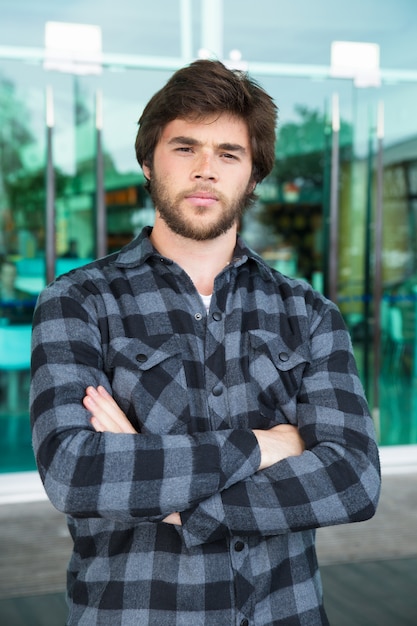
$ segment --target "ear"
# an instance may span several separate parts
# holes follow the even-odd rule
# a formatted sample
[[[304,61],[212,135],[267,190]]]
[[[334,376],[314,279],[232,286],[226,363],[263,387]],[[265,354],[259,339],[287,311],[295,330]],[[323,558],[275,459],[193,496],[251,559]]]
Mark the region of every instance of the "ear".
[[[151,176],[151,169],[148,164],[144,162],[142,165],[142,170],[146,179],[149,180],[150,180]]]

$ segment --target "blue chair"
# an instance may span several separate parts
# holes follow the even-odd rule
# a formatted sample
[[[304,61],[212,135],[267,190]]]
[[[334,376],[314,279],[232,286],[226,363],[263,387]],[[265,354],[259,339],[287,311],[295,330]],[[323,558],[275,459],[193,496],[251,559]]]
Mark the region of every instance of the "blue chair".
[[[7,416],[11,418],[9,426],[9,436],[12,440],[18,433],[14,432],[17,427],[13,419],[19,412],[28,410],[28,398],[27,391],[23,387],[23,374],[26,374],[28,380],[30,367],[31,351],[31,337],[32,327],[28,324],[23,325],[6,325],[0,326],[0,370],[3,386],[3,390],[5,401],[3,407],[3,411],[7,412]]]

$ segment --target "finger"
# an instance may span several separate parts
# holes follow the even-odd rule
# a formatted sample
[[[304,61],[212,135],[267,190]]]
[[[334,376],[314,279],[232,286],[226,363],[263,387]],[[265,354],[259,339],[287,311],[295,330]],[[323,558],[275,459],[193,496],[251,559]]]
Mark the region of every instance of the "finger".
[[[97,404],[93,398],[89,396],[85,396],[83,399],[83,403],[85,407],[91,414],[91,419],[92,423],[97,431],[103,432],[105,431],[117,433],[122,431],[118,423],[101,407]],[[99,425],[99,428],[96,426]]]
[[[125,415],[114,400],[112,396],[106,391],[104,387],[98,385],[97,389],[91,386],[86,389],[86,395],[91,398],[97,407],[111,417],[116,420],[119,418],[122,419],[126,419]]]
[[[117,423],[121,430],[121,432],[130,433],[136,433],[136,431],[131,424],[126,415],[121,409],[112,396],[102,385],[97,387],[98,397],[98,401],[100,404],[103,400],[106,405],[100,405],[105,409],[107,414]]]
[[[103,427],[101,423],[95,416],[91,417],[90,421],[93,427],[96,431],[97,432],[104,432]]]
[[[115,411],[113,406],[105,399],[100,397],[97,391],[94,387],[88,387],[86,391],[86,395],[83,399],[83,404],[92,414],[96,418],[100,421],[102,428],[103,428],[112,432],[119,432],[120,428],[116,418],[115,420]]]
[[[111,395],[102,385],[95,388],[90,385],[87,389],[85,398],[87,403],[85,405],[95,416],[99,418],[105,429],[113,432],[132,433],[137,433],[124,413],[120,408]]]

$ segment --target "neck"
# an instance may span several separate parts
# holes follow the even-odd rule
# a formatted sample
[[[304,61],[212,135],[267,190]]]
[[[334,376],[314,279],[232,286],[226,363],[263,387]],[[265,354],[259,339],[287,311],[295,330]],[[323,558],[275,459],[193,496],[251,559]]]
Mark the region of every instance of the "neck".
[[[214,279],[225,266],[231,261],[236,242],[237,227],[233,227],[220,236],[212,240],[202,241],[197,241],[186,238],[171,231],[163,220],[156,220],[150,239],[153,245],[161,255],[168,257],[177,263],[190,277],[199,293],[203,295],[209,295],[213,292]]]

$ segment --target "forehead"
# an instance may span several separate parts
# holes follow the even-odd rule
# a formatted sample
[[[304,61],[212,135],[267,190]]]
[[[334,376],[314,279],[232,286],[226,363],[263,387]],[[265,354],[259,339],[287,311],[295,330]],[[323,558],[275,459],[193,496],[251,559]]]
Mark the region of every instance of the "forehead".
[[[246,123],[242,118],[228,114],[206,116],[197,120],[178,118],[168,123],[163,129],[160,140],[162,142],[169,141],[174,137],[190,137],[203,142],[218,144],[230,143],[239,144],[244,148],[249,149],[250,142],[248,128]]]

